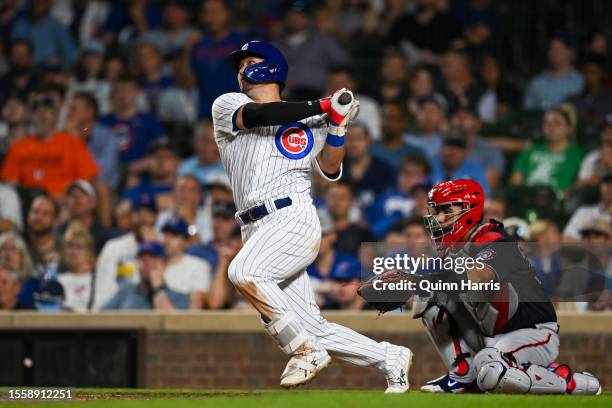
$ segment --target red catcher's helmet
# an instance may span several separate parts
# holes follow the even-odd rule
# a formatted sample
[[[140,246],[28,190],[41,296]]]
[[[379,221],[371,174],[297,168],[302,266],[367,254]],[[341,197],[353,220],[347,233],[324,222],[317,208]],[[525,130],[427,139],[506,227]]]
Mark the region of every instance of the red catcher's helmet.
[[[428,207],[429,215],[425,215],[425,224],[428,230],[436,248],[442,248],[447,245],[457,242],[476,224],[480,222],[483,216],[484,204],[485,199],[484,192],[479,183],[471,179],[457,179],[436,184],[428,193]],[[462,210],[443,223],[439,223],[436,207],[451,205],[462,205]]]

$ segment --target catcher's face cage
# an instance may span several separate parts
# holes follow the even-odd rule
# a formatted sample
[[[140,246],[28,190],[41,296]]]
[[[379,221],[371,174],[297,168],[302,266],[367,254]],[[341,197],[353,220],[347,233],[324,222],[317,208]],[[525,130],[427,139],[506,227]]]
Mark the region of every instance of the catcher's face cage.
[[[461,218],[469,212],[471,208],[469,202],[465,201],[453,201],[444,203],[428,202],[428,215],[424,216],[424,223],[433,242],[434,249],[441,249],[441,244],[455,242],[460,238],[459,233],[463,230],[461,220]],[[439,207],[446,207],[451,208],[458,205],[462,206],[461,210],[455,213],[451,213],[447,214],[439,212]],[[438,221],[441,214],[445,217],[444,222]]]

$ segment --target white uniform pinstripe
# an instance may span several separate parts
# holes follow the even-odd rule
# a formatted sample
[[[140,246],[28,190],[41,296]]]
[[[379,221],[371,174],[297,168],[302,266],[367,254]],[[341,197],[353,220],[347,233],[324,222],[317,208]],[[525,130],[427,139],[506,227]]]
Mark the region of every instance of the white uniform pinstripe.
[[[292,310],[297,314],[315,349],[324,349],[343,360],[362,366],[374,366],[389,374],[401,369],[400,348],[385,342],[377,342],[340,325],[327,322],[321,315],[305,268],[314,261],[319,249],[321,234],[320,224],[310,194],[312,168],[320,170],[315,158],[324,145],[327,132],[327,124],[319,115],[301,121],[312,132],[314,145],[309,153],[297,159],[286,157],[277,146],[275,137],[281,126],[264,127],[240,131],[233,128],[232,117],[241,106],[252,101],[247,95],[240,93],[229,93],[221,96],[214,102],[212,112],[216,138],[224,165],[230,178],[237,207],[242,210],[264,202],[270,209],[272,200],[288,196],[292,198],[293,205],[273,212],[262,219],[242,227],[242,234],[245,244],[230,265],[228,275],[233,284],[242,289],[252,284],[252,290],[243,290],[262,314],[270,319],[279,317]]]

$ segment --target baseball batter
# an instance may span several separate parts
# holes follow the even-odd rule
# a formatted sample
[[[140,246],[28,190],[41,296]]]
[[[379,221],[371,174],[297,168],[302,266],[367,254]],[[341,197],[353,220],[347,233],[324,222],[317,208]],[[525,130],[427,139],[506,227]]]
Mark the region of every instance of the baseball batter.
[[[408,391],[408,374],[413,353],[407,348],[373,340],[345,327],[327,321],[321,316],[305,269],[315,258],[319,248],[321,233],[318,217],[310,195],[312,169],[330,181],[339,180],[342,171],[341,162],[344,156],[344,134],[347,126],[358,110],[358,103],[349,90],[340,90],[329,98],[305,102],[283,102],[280,97],[288,72],[287,63],[281,52],[269,43],[252,41],[229,55],[229,62],[236,71],[241,93],[228,93],[216,98],[212,108],[215,135],[223,163],[229,175],[237,208],[236,219],[241,226],[244,245],[229,267],[229,278],[239,292],[248,299],[259,312],[265,329],[283,351],[291,357],[281,377],[280,385],[289,388],[308,382],[330,363],[332,355],[356,365],[377,367],[386,376],[389,394]]]

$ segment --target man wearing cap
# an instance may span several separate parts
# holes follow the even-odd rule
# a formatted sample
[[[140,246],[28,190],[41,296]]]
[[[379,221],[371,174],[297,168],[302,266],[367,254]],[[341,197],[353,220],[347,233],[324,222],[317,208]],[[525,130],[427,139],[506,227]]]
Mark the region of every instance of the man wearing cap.
[[[68,225],[73,222],[78,222],[88,229],[95,241],[95,248],[96,254],[100,252],[105,243],[114,236],[111,230],[102,225],[96,215],[97,198],[96,192],[91,184],[85,180],[79,179],[70,184],[66,192],[66,208],[68,216],[68,220],[57,227],[57,234],[62,237]]]
[[[137,254],[139,283],[125,282],[108,302],[104,305],[103,310],[164,310],[189,309],[189,295],[177,292],[166,286],[165,281],[166,255],[162,245],[154,241],[144,241],[139,245]]]
[[[146,195],[154,198],[159,209],[166,209],[172,207],[173,204],[172,191],[176,182],[177,169],[180,162],[180,158],[175,146],[169,139],[164,137],[151,142],[148,147],[148,157],[149,161],[148,170],[150,177],[124,192],[123,199],[134,200],[137,196]]]
[[[466,136],[460,131],[454,130],[445,135],[443,140],[440,155],[440,159],[432,162],[432,180],[434,184],[444,181],[467,178],[475,180],[480,184],[487,195],[489,194],[489,186],[485,174],[485,169],[480,163],[468,160],[468,144]]]
[[[136,271],[136,258],[139,244],[144,241],[158,239],[157,235],[154,229],[154,225],[157,215],[157,208],[154,200],[150,197],[145,195],[138,197],[130,203],[131,208],[132,230],[128,233],[116,238],[110,239],[103,247],[97,260],[93,310],[98,310],[115,294],[120,283],[125,281],[138,282],[139,277]]]
[[[575,42],[567,33],[561,33],[550,40],[548,51],[548,59],[550,66],[550,70],[542,72],[530,80],[523,102],[523,108],[527,110],[542,110],[555,107],[560,104],[568,97],[579,94],[583,90],[584,82],[582,76],[573,66]]]
[[[212,275],[211,271],[211,267],[209,263],[199,258],[185,253],[186,250],[192,237],[189,231],[189,226],[181,217],[172,217],[162,226],[163,242],[164,248],[167,255],[167,264],[165,274],[165,281],[169,288],[180,293],[190,294],[193,304],[201,305],[206,293],[210,287]]]
[[[595,205],[584,205],[579,207],[574,213],[563,230],[563,236],[566,241],[575,241],[581,239],[580,230],[586,226],[590,225],[600,218],[608,221],[612,221],[612,171],[607,171],[601,178],[599,186],[601,201]]]

